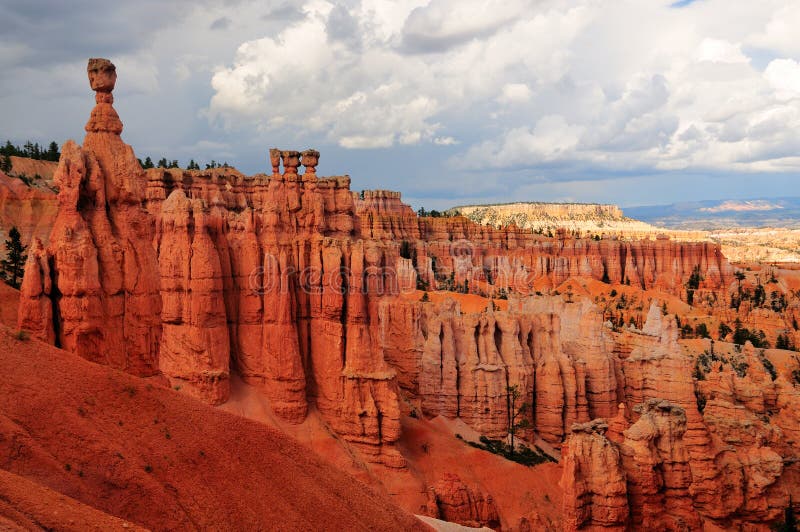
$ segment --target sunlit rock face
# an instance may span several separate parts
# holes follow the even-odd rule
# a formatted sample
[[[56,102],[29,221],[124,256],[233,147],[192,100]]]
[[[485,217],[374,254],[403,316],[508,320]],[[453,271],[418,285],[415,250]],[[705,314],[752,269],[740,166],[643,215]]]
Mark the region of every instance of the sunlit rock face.
[[[233,373],[264,395],[279,419],[300,424],[316,408],[332,431],[369,461],[398,469],[406,465],[398,444],[403,415],[459,419],[483,435],[500,439],[509,433],[509,387],[515,386],[529,405],[519,438],[561,448],[564,521],[568,528],[648,528],[749,527],[779,519],[791,496],[799,501],[794,464],[800,433],[798,395],[788,362],[773,379],[763,369],[762,354],[746,347],[740,355],[750,368],[744,377],[725,364],[698,380],[695,360],[678,341],[678,324],[655,303],[642,309],[640,326],[614,327],[589,294],[556,293],[570,279],[612,283],[684,297],[687,280],[695,271],[702,276],[697,292],[724,295],[735,282],[732,269],[715,244],[651,240],[579,239],[562,233],[550,238],[511,225],[498,229],[477,224],[463,217],[418,217],[395,191],[352,192],[348,176],[318,177],[319,152],[270,149],[268,174],[246,176],[231,168],[142,170],[131,148],[121,140],[122,124],[112,106],[116,71],[107,60],[90,60],[88,71],[96,99],[83,145],[66,142],[54,178],[58,188],[58,209],[48,242],[32,241],[21,294],[19,324],[35,335],[86,358],[142,376],[162,375],[174,388],[213,405],[228,401]],[[430,498],[437,514],[479,524],[494,524],[502,504],[465,479],[436,478]],[[423,290],[437,298],[422,301]]]

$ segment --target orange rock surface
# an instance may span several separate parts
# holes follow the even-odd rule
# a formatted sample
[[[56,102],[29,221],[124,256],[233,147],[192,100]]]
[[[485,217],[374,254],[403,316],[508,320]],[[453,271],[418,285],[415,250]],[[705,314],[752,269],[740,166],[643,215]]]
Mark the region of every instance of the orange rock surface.
[[[350,530],[425,530],[419,522],[356,480],[330,466],[294,440],[262,424],[214,409],[168,388],[85,360],[33,339],[21,341],[13,337],[11,330],[0,324],[0,370],[5,375],[0,390],[0,470],[0,529],[8,519],[26,529],[33,516],[40,527],[52,522],[56,529],[70,529],[69,520],[74,519],[74,529],[87,529],[81,525],[119,528],[121,518],[148,529],[215,529],[238,530],[270,529],[278,524],[285,530],[308,530],[328,526]]]
[[[742,282],[715,244],[648,240],[549,238],[511,226],[499,229],[476,225],[463,217],[419,218],[395,193],[380,191],[351,192],[349,176],[317,177],[318,151],[269,150],[270,175],[246,176],[231,168],[206,170],[155,169],[144,172],[120,137],[123,126],[112,106],[116,73],[109,61],[93,60],[89,66],[90,84],[97,94],[83,146],[67,141],[54,178],[59,188],[58,211],[48,243],[33,239],[20,296],[19,327],[87,359],[141,376],[164,375],[172,387],[208,403],[226,406],[237,381],[264,399],[264,418],[299,437],[313,424],[312,447],[368,477],[412,512],[420,510],[459,522],[516,528],[763,528],[779,519],[790,500],[800,501],[798,392],[800,361],[788,351],[741,348],[719,341],[679,339],[703,322],[713,333],[722,322],[767,328],[771,343],[781,334],[800,342],[791,318],[800,316],[800,279],[780,269],[773,284],[764,272],[750,271]],[[509,387],[515,385],[528,405],[518,437],[528,446],[540,446],[560,462],[507,473],[535,487],[524,504],[483,466],[477,474],[451,457],[449,446],[466,446],[454,436],[430,429],[436,421],[460,423],[475,435],[501,439],[509,435]],[[557,514],[545,509],[535,471],[561,478]],[[731,305],[743,292],[765,284],[777,295],[757,305],[751,297],[733,310]],[[508,462],[478,449],[457,456],[480,463],[483,455]],[[416,438],[438,441],[431,458]],[[787,298],[780,312],[768,306],[780,293]]]

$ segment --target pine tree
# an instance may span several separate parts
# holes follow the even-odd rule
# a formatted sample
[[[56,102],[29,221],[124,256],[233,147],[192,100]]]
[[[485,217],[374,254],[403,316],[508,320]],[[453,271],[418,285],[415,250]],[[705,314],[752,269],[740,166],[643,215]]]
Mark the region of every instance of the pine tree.
[[[152,159],[148,155],[145,160],[143,165],[142,166],[143,169],[150,169],[154,168],[154,165]]]
[[[520,429],[524,429],[529,427],[529,421],[525,416],[531,406],[527,402],[523,402],[518,408],[517,403],[522,395],[517,385],[507,387],[508,425],[508,432],[510,436],[510,453],[513,457],[515,450],[515,436]]]
[[[19,288],[24,272],[24,268],[27,257],[25,253],[26,246],[23,246],[21,242],[21,235],[15,226],[9,232],[9,239],[5,241],[6,253],[6,257],[0,261],[1,270],[2,276],[6,283],[15,288]]]
[[[45,159],[51,161],[58,161],[60,157],[59,146],[54,140],[49,145],[48,149],[45,156]]]
[[[9,154],[4,154],[0,159],[0,171],[7,173],[11,171],[12,167],[12,162]]]

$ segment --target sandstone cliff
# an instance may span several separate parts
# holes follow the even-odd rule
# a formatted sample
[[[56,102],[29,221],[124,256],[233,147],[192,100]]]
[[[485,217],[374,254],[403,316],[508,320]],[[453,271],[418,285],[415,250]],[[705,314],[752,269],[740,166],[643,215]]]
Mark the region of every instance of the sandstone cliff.
[[[624,216],[622,209],[615,205],[607,204],[521,202],[520,202],[515,203],[459,206],[453,208],[448,212],[457,213],[479,224],[500,228],[512,224],[521,228],[542,233],[554,233],[561,229],[580,235],[598,235],[615,236],[633,239],[652,237],[661,234],[668,234],[674,238],[682,240],[700,240],[707,239],[707,235],[701,231],[672,231]]]
[[[517,435],[526,443],[562,449],[565,524],[571,527],[750,527],[777,520],[791,497],[797,501],[798,394],[792,376],[799,363],[787,358],[773,380],[757,351],[726,355],[721,370],[697,377],[698,350],[679,343],[677,322],[651,296],[656,292],[683,306],[688,281],[697,274],[697,295],[717,295],[725,305],[736,288],[734,271],[716,244],[708,242],[571,238],[564,231],[551,238],[513,225],[501,228],[481,226],[463,217],[419,218],[394,192],[378,191],[352,194],[349,176],[317,177],[318,152],[269,150],[270,175],[246,176],[230,168],[196,171],[140,168],[131,148],[121,140],[122,125],[112,106],[115,69],[108,61],[94,60],[89,65],[90,82],[98,94],[83,146],[66,142],[56,173],[59,210],[48,242],[33,240],[20,297],[19,326],[82,357],[139,375],[164,375],[173,387],[211,404],[227,402],[233,377],[260,391],[282,423],[299,424],[317,410],[331,432],[368,462],[400,470],[407,462],[398,445],[403,415],[457,419],[482,436],[505,438],[509,427],[509,386],[515,386],[532,406],[525,415],[531,426]],[[428,478],[431,512],[472,523],[504,523],[505,502],[459,478]],[[643,305],[637,326],[613,324],[589,290],[569,281],[578,278],[585,283],[651,293],[648,312]],[[419,288],[455,294],[426,302]],[[611,471],[611,483],[598,478],[601,471]],[[741,377],[741,363],[753,370]]]

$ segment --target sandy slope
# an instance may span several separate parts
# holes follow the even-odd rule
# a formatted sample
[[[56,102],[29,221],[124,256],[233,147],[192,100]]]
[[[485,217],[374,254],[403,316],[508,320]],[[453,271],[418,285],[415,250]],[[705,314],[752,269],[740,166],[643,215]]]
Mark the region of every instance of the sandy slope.
[[[29,480],[0,469],[0,530],[34,530],[38,529],[51,530],[78,531],[98,530],[107,531],[113,530],[118,531],[126,530],[131,531],[146,530],[127,521],[109,515]]]
[[[52,503],[53,510],[65,505],[79,514],[80,503],[113,516],[153,529],[210,529],[245,530],[277,528],[288,530],[331,528],[343,530],[405,530],[425,527],[411,515],[406,514],[351,477],[324,463],[305,447],[272,428],[198,403],[176,392],[84,360],[34,340],[18,341],[10,327],[0,325],[0,468],[24,479],[5,474],[0,485],[0,495],[5,504],[4,519],[27,527],[28,501],[13,494],[25,492],[24,484],[27,480],[74,499],[76,503]],[[4,319],[16,293],[0,288]]]

